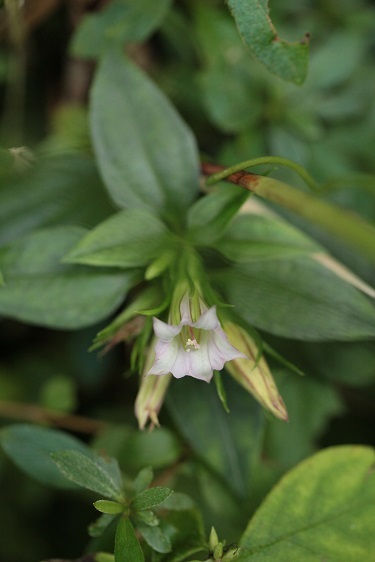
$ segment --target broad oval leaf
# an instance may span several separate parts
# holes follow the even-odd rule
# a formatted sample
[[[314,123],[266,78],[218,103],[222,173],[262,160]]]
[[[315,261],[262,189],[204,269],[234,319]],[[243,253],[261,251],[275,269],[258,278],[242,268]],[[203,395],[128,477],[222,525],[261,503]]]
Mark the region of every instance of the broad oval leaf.
[[[314,260],[306,257],[301,258],[272,261],[264,261],[228,268],[215,275],[217,286],[225,296],[227,302],[236,306],[235,311],[249,323],[256,327],[280,336],[312,341],[336,340],[347,341],[375,337],[375,309],[371,301],[350,285]]]
[[[239,559],[245,562],[282,562],[287,561],[320,562],[324,559],[328,562],[367,562],[375,558],[375,536],[373,532],[373,526],[375,515],[375,475],[373,470],[375,458],[373,449],[359,446],[342,446],[324,450],[303,462],[284,476],[267,497],[250,522],[241,540],[242,554]]]
[[[76,485],[66,480],[62,475],[51,458],[51,453],[68,449],[79,451],[88,454],[90,450],[85,445],[75,438],[67,434],[57,430],[38,427],[26,424],[15,424],[7,427],[1,430],[0,437],[0,442],[4,451],[20,469],[27,473],[28,475],[45,484],[61,488],[76,488]]]
[[[123,300],[128,290],[135,282],[135,272],[120,272],[106,269],[100,270],[79,265],[69,265],[60,263],[62,259],[87,231],[79,227],[66,226],[40,230],[32,233],[20,240],[0,250],[0,263],[4,276],[5,286],[0,289],[0,313],[23,321],[54,328],[67,329],[75,329],[94,324],[111,313]]]
[[[60,471],[65,477],[80,486],[117,501],[122,499],[122,486],[121,475],[117,463],[114,458],[107,461],[103,458],[93,454],[89,456],[78,451],[67,450],[58,452],[52,454],[52,458]]]
[[[101,172],[111,197],[119,207],[136,208],[147,208],[169,217],[171,221],[183,222],[187,206],[194,200],[199,188],[199,168],[196,144],[192,134],[164,95],[143,72],[123,57],[120,52],[114,51],[108,53],[103,59],[96,76],[91,99],[91,125],[93,141]]]
[[[302,84],[307,74],[308,56],[308,35],[299,43],[289,43],[281,39],[273,25],[269,15],[268,0],[228,0],[228,4],[237,26],[240,34],[247,45],[259,60],[272,72],[284,80],[291,81],[297,84]]]
[[[170,233],[162,221],[149,211],[145,209],[135,209],[129,210],[125,209],[106,220],[91,231],[70,251],[64,262],[107,267],[118,267],[129,268],[147,265],[151,260],[159,256],[171,238]]]

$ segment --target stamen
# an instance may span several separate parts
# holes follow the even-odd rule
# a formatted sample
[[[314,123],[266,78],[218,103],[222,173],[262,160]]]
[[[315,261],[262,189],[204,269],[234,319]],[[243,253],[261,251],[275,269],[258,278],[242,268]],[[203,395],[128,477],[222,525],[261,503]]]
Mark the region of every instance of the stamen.
[[[195,338],[193,339],[189,338],[186,342],[185,347],[186,348],[185,350],[186,352],[190,352],[192,348],[195,350],[196,350],[200,349],[200,345]]]

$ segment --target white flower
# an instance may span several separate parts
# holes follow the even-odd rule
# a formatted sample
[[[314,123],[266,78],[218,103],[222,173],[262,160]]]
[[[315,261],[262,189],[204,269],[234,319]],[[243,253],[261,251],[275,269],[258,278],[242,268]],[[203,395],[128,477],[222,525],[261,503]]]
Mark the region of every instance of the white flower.
[[[200,299],[201,315],[196,322],[192,321],[189,298],[185,296],[182,300],[180,305],[181,317],[180,323],[176,325],[166,323],[154,317],[153,320],[154,330],[157,341],[155,348],[155,361],[147,375],[165,375],[170,373],[177,378],[189,376],[209,382],[213,375],[213,370],[221,370],[226,362],[236,358],[246,356],[231,345],[219,322],[216,312],[216,305],[208,309]]]

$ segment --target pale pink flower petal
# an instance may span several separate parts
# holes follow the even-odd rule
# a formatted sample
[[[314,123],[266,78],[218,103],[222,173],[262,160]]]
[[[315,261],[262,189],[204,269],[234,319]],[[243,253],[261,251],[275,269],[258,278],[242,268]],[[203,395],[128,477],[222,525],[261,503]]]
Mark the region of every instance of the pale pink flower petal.
[[[176,358],[179,352],[178,342],[174,340],[170,342],[166,342],[159,340],[155,347],[155,359],[154,363],[151,368],[147,374],[148,375],[152,374],[157,375],[164,375],[172,372],[173,366],[175,364]]]
[[[199,329],[210,330],[214,330],[220,327],[220,323],[217,316],[216,311],[216,306],[213,306],[202,314],[198,320],[193,326]]]
[[[154,332],[157,338],[165,342],[169,342],[173,340],[175,336],[179,334],[182,328],[182,325],[172,325],[164,322],[155,317],[154,316],[153,321]]]
[[[196,322],[192,322],[189,299],[185,296],[180,304],[181,322],[177,325],[168,324],[154,318],[154,330],[158,341],[155,348],[155,361],[147,375],[164,375],[170,372],[176,378],[188,376],[209,382],[213,375],[213,370],[221,370],[226,362],[236,358],[245,358],[246,356],[230,344],[226,335],[222,329],[218,319],[215,305],[208,310],[202,301],[201,308],[203,312]]]

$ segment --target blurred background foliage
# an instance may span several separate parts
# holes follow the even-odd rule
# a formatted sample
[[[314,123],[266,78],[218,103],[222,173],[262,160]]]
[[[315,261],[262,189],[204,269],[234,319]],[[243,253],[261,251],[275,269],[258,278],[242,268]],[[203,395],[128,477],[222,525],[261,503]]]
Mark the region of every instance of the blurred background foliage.
[[[212,386],[199,388],[210,408],[191,412],[194,381],[185,380],[173,385],[161,418],[162,428],[151,435],[137,430],[132,409],[137,388],[136,377],[129,378],[129,349],[118,347],[103,357],[87,352],[94,336],[104,325],[69,333],[29,326],[0,318],[0,412],[2,428],[15,421],[57,426],[119,458],[120,466],[131,475],[145,465],[153,465],[160,481],[193,495],[202,510],[209,528],[214,523],[220,536],[236,541],[254,509],[281,474],[320,447],[333,444],[361,443],[374,445],[375,351],[372,343],[303,343],[266,335],[266,341],[306,373],[304,379],[270,361],[292,420],[286,425],[268,418],[255,402],[229,381],[227,387],[230,416],[222,410]],[[147,71],[171,99],[196,134],[202,154],[219,163],[231,164],[253,157],[271,154],[295,160],[327,187],[326,197],[360,213],[370,221],[375,221],[375,198],[367,175],[374,174],[375,122],[374,32],[375,10],[370,0],[344,0],[340,2],[312,0],[271,1],[272,19],[281,37],[295,41],[309,31],[312,37],[308,78],[300,88],[273,77],[245,48],[223,0],[181,0],[165,4],[166,15],[144,43],[141,29],[134,29],[134,41],[126,48],[137,63]],[[97,58],[112,32],[121,44],[121,2],[98,0],[26,0],[24,4],[24,27],[19,31],[7,23],[4,2],[0,2],[0,56],[1,146],[18,149],[3,154],[0,182],[0,247],[43,225],[68,224],[92,227],[115,211],[104,189],[95,164],[89,136],[86,111],[90,85]],[[95,517],[85,494],[49,489],[25,475],[0,452],[1,528],[0,561],[25,562],[57,557],[74,558],[87,547],[86,527]],[[323,232],[284,212],[288,219],[319,239],[334,255],[369,283],[374,282],[374,270],[359,256]],[[272,170],[276,177],[298,185],[298,180],[285,170]],[[16,177],[8,168],[17,167]]]

